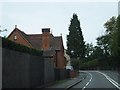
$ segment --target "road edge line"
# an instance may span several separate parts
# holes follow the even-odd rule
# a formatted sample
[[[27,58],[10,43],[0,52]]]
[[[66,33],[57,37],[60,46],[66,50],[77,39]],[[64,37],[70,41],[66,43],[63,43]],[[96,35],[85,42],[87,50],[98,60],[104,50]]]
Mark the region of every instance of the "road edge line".
[[[110,82],[116,87],[119,89],[120,89],[119,84],[115,81],[112,79],[107,75],[106,74],[99,71],[96,71],[101,74]],[[108,78],[109,78],[109,79],[108,80]],[[113,83],[113,81],[114,81],[114,82]]]
[[[88,86],[92,79],[92,74],[88,72],[91,77],[90,79],[82,89],[83,90]]]

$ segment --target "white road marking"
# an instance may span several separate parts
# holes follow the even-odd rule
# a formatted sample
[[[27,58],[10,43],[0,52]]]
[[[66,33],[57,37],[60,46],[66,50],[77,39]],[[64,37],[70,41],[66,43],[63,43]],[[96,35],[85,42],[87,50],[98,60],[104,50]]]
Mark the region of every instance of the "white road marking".
[[[83,90],[88,86],[92,79],[92,75],[93,74],[89,73],[91,77],[89,81],[87,83],[82,89]]]
[[[106,79],[119,89],[120,89],[120,84],[115,81],[112,79],[107,75],[99,71],[95,71],[101,74],[106,77]]]

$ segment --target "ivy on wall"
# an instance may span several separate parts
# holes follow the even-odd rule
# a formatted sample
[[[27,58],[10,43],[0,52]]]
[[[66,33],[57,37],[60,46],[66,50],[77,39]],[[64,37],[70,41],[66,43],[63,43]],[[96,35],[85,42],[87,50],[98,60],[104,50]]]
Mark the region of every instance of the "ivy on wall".
[[[26,46],[20,44],[14,43],[16,42],[13,42],[6,38],[2,38],[2,47],[5,48],[17,51],[30,54],[34,55],[41,56],[43,55],[43,51],[32,48],[30,48]]]

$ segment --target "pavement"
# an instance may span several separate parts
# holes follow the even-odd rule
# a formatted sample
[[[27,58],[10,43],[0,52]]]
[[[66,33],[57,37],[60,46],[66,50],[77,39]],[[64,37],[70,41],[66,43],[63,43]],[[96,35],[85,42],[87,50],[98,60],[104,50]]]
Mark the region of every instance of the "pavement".
[[[59,88],[68,89],[72,87],[78,83],[85,79],[86,75],[86,73],[83,72],[79,73],[79,75],[75,78],[73,78],[63,81],[63,83],[61,83],[59,84],[60,83],[47,87],[46,88],[46,89],[51,88]]]

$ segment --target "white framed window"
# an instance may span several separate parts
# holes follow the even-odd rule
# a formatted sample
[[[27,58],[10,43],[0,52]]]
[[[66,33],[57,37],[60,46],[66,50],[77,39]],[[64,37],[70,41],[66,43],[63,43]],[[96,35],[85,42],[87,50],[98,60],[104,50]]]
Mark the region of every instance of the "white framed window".
[[[17,40],[17,36],[15,34],[14,39],[15,40]]]

